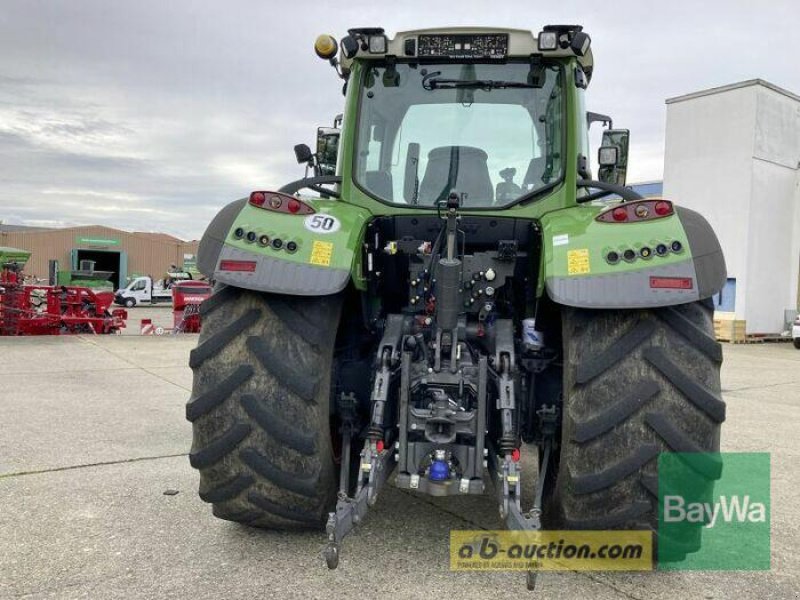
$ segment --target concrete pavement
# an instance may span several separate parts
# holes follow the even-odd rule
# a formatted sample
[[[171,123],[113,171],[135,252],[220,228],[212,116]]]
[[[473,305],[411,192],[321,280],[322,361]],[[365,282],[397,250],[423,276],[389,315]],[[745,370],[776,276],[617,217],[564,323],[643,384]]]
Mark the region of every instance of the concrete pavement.
[[[255,530],[212,518],[209,507],[196,497],[197,475],[189,466],[190,427],[183,415],[192,377],[186,362],[197,337],[82,336],[49,338],[0,338],[4,380],[0,388],[0,508],[0,598],[332,598],[386,595],[399,598],[494,598],[505,594],[525,597],[524,577],[518,573],[480,574],[451,573],[448,569],[448,530],[500,526],[492,497],[443,500],[417,497],[388,487],[362,528],[346,540],[339,570],[328,572],[320,556],[325,536],[319,533],[290,534]],[[723,429],[723,450],[772,452],[772,568],[771,572],[606,574],[543,574],[533,598],[797,598],[800,588],[800,534],[798,502],[800,447],[800,353],[787,344],[726,346],[723,379],[729,417]]]

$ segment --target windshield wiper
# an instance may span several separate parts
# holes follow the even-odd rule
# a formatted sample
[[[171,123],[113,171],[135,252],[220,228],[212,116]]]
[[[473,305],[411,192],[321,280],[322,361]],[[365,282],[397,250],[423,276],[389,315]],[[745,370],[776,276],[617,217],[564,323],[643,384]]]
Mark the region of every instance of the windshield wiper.
[[[489,91],[493,89],[518,88],[532,88],[536,86],[528,83],[515,81],[489,80],[468,80],[427,77],[422,79],[422,87],[427,90],[446,89],[480,89],[484,91]]]

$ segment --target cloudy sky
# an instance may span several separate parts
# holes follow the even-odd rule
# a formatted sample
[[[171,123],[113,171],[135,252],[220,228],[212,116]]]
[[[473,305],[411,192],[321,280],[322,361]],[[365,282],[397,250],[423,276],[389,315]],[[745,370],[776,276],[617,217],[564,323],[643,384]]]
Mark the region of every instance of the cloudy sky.
[[[614,115],[615,124],[633,130],[629,181],[657,180],[662,175],[665,98],[758,76],[800,94],[797,41],[798,1],[641,1],[573,2],[564,0],[416,1],[277,2],[273,0],[231,1],[0,0],[0,220],[8,223],[50,226],[101,224],[132,230],[161,231],[187,238],[198,237],[213,214],[224,204],[255,189],[278,186],[303,174],[292,156],[293,144],[312,141],[316,125],[327,125],[342,106],[341,82],[312,49],[314,36],[325,31],[340,37],[351,26],[383,26],[388,32],[443,25],[485,25],[538,29],[546,23],[581,23],[592,36],[596,67],[589,93],[589,109]]]

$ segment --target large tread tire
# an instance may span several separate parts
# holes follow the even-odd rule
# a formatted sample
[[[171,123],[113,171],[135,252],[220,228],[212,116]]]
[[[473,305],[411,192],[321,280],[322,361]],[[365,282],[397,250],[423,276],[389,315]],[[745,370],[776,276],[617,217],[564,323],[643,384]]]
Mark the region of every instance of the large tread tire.
[[[726,415],[720,387],[721,347],[713,335],[713,308],[703,301],[689,304],[655,309],[622,311],[565,309],[562,322],[565,353],[564,378],[564,409],[562,441],[553,506],[557,525],[570,529],[648,529],[657,534],[658,506],[657,456],[663,452],[720,452],[720,426]],[[697,473],[710,497],[715,479],[722,475],[719,454],[710,454],[701,474]],[[671,554],[673,561],[700,548],[700,525],[688,540],[680,540],[680,552]]]
[[[198,345],[190,354],[190,365],[193,371],[193,390],[185,411],[194,433],[189,463],[200,472],[200,498],[213,505],[213,514],[219,518],[274,529],[321,528],[335,501],[336,477],[329,425],[331,370],[342,296],[295,297],[253,292],[222,286],[201,307],[203,324]]]

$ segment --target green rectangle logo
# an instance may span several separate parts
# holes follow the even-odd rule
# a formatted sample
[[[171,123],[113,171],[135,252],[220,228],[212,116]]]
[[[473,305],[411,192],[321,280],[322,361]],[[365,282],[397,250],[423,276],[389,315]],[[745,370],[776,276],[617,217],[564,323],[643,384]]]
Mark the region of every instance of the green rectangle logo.
[[[80,245],[97,246],[117,246],[121,243],[118,239],[102,238],[78,237],[75,242]]]
[[[769,570],[771,561],[770,518],[770,455],[766,453],[663,453],[659,456],[658,473],[658,487],[659,509],[658,552],[659,570]]]

